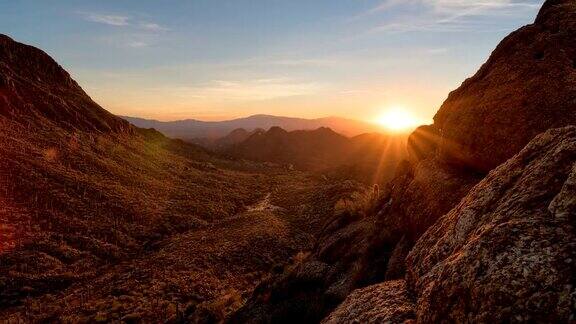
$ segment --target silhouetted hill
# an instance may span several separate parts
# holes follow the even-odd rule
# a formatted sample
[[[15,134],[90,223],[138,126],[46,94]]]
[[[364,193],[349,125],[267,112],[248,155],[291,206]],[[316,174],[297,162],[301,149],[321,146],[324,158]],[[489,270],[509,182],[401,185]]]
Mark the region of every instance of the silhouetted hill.
[[[261,131],[253,134],[245,140],[229,148],[225,152],[232,157],[264,162],[272,162],[285,165],[289,165],[301,170],[322,172],[328,175],[362,180],[369,183],[384,182],[390,179],[398,162],[406,157],[405,148],[405,137],[379,134],[365,134],[350,138],[341,135],[328,128],[323,127],[315,130],[299,130],[289,132],[279,127],[272,127],[266,132]]]
[[[576,316],[573,297],[576,293],[576,235],[574,231],[576,159],[576,88],[574,62],[576,43],[576,3],[572,0],[548,0],[544,5],[535,23],[513,33],[502,42],[479,72],[451,94],[437,114],[433,125],[421,127],[409,137],[409,159],[398,166],[394,180],[372,202],[362,197],[340,204],[333,219],[327,222],[314,250],[308,258],[300,260],[259,286],[244,307],[229,320],[234,323],[285,322],[360,323],[366,322],[469,323],[511,322],[570,323]]]
[[[229,147],[229,146],[237,144],[244,141],[248,138],[254,133],[262,130],[258,129],[251,132],[250,132],[242,128],[239,128],[234,130],[227,135],[215,141],[215,145],[218,147]]]
[[[224,137],[216,138],[196,138],[186,141],[193,143],[211,150],[211,151],[220,152],[224,151],[234,145],[240,143],[244,141],[252,135],[260,132],[264,132],[264,130],[260,128],[255,129],[251,131],[248,131],[243,128],[239,128],[232,131]]]
[[[359,121],[334,117],[315,119],[309,119],[285,117],[265,115],[255,115],[249,117],[217,122],[210,122],[194,120],[186,120],[167,122],[163,122],[132,117],[122,117],[139,127],[148,128],[154,128],[160,131],[169,137],[175,138],[179,138],[190,141],[197,139],[215,139],[223,137],[227,135],[234,130],[241,128],[249,132],[259,129],[269,129],[275,126],[280,127],[288,131],[299,130],[313,130],[322,127],[330,128],[339,133],[349,136],[353,136],[370,132],[377,132],[380,130],[379,126]]]

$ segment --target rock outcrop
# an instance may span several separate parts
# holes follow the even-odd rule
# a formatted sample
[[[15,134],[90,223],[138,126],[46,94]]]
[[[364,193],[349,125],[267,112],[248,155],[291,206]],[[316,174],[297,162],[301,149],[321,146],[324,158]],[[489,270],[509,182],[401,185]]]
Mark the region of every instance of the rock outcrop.
[[[452,322],[501,322],[505,321],[565,323],[574,318],[574,297],[576,293],[576,152],[576,126],[549,130],[535,139],[517,155],[492,172],[480,183],[452,210],[426,232],[413,249],[407,260],[409,286],[416,296],[418,321],[423,323]]]
[[[576,124],[576,115],[573,110],[576,105],[576,3],[571,0],[556,0],[545,3],[534,24],[523,27],[506,38],[500,43],[489,59],[473,77],[465,81],[460,88],[451,93],[434,118],[434,124],[442,136],[441,151],[447,161],[483,172],[489,171],[514,155],[538,134],[548,129]]]
[[[408,140],[409,160],[400,164],[394,178],[376,203],[362,213],[340,215],[327,226],[311,256],[301,264],[282,275],[264,282],[233,320],[250,318],[257,322],[271,322],[296,313],[295,321],[317,321],[348,296],[353,290],[388,280],[403,278],[408,271],[409,294],[417,294],[417,320],[424,322],[440,321],[444,317],[457,321],[567,320],[567,298],[575,285],[569,271],[574,258],[568,254],[574,243],[573,221],[546,220],[542,214],[563,185],[568,187],[560,197],[569,197],[551,205],[559,204],[566,213],[572,212],[573,196],[571,181],[566,181],[569,166],[575,159],[570,147],[571,128],[553,131],[539,138],[512,162],[494,172],[468,196],[469,191],[493,169],[519,152],[535,137],[546,130],[576,124],[576,2],[555,0],[546,2],[534,24],[522,28],[505,39],[478,73],[450,95],[436,116],[434,124],[419,128]],[[323,270],[304,293],[302,282],[310,264],[321,265]],[[535,261],[536,268],[513,268],[529,261],[531,257],[544,259]],[[528,182],[543,177],[542,187],[536,192]],[[466,231],[438,232],[455,226],[467,226]],[[550,268],[549,281],[537,273],[546,267]],[[531,246],[535,250],[525,256],[513,254]],[[489,219],[493,216],[510,217],[509,223]],[[500,276],[484,277],[502,265]],[[298,303],[298,297],[304,295],[315,303]],[[283,296],[282,306],[266,296]],[[455,216],[453,208],[457,206],[468,214]],[[476,236],[490,230],[499,235],[497,239],[487,232],[485,237]],[[417,242],[417,247],[412,252],[409,265],[404,261]],[[479,191],[491,189],[492,195],[481,196]],[[430,226],[444,224],[441,230],[429,230]],[[498,180],[509,185],[496,190]],[[340,318],[346,321],[349,317],[334,314],[331,319]],[[497,290],[498,281],[506,281],[501,290]],[[438,223],[438,219],[447,213],[451,216]],[[459,217],[469,220],[466,224],[456,221]],[[537,302],[538,291],[543,291],[542,300]],[[536,227],[531,233],[528,225],[533,223]],[[351,303],[358,305],[358,294]],[[494,295],[482,294],[483,288]],[[522,214],[529,222],[518,219]],[[345,303],[338,310],[347,309]],[[431,251],[432,257],[424,257]]]
[[[420,238],[407,259],[407,284],[402,280],[390,281],[356,290],[323,321],[327,323],[402,322],[413,319],[420,323],[474,323],[507,322],[567,323],[575,319],[576,268],[576,126],[550,130],[538,136],[517,155],[492,172],[471,191],[458,205],[435,224]]]
[[[48,55],[35,47],[16,42],[7,36],[0,34],[0,114],[27,125],[34,123],[46,123],[66,129],[71,130],[106,132],[132,132],[132,128],[128,122],[113,115],[105,110],[93,101],[70,76],[67,72]]]
[[[322,322],[324,324],[349,323],[402,323],[415,318],[414,310],[415,306],[408,295],[406,288],[406,284],[404,280],[398,280],[394,281],[389,281],[357,290],[350,294],[343,303]]]

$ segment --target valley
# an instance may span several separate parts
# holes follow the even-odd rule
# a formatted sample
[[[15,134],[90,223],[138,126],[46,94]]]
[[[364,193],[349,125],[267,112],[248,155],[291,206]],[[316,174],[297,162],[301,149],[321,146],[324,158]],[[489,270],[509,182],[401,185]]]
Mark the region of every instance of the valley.
[[[334,181],[322,176],[287,169],[283,166],[223,159],[197,146],[168,138],[153,130],[139,129],[108,113],[91,100],[59,66],[40,50],[17,43],[3,35],[0,39],[1,83],[0,172],[3,188],[1,192],[2,249],[0,255],[0,321],[34,321],[101,322],[127,320],[177,321],[186,318],[202,321],[218,321],[240,306],[260,280],[290,262],[293,257],[309,250],[325,219],[332,217],[334,204],[340,199],[365,190],[365,185],[352,181]],[[263,200],[279,208],[259,208]],[[43,62],[42,66],[31,66],[26,62]],[[87,111],[78,114],[79,107]]]
[[[450,94],[438,110],[431,125],[422,125],[409,134],[381,134],[370,131],[354,134],[335,130],[344,123],[349,130],[363,127],[353,121],[332,118],[312,120],[259,115],[219,123],[194,121],[164,122],[117,117],[92,100],[67,71],[45,52],[0,34],[0,323],[495,323],[573,323],[576,315],[576,4],[573,0],[545,0],[534,22],[515,31],[501,41],[484,65]],[[106,17],[113,26],[130,26],[128,18]]]

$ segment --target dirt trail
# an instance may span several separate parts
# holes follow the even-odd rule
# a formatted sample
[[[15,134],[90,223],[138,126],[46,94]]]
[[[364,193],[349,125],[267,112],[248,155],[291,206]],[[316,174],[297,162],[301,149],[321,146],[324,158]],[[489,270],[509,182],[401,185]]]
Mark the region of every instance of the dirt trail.
[[[41,304],[60,304],[69,320],[80,322],[96,318],[106,321],[122,320],[124,316],[134,319],[151,319],[161,322],[174,320],[179,311],[183,313],[177,316],[214,316],[221,318],[239,307],[258,283],[276,266],[284,264],[300,251],[309,248],[310,240],[302,239],[302,235],[295,235],[295,231],[283,217],[284,208],[272,205],[273,193],[267,193],[262,199],[234,216],[167,238],[155,244],[154,249],[137,258],[114,266],[89,282],[76,284],[54,297],[42,297],[42,302],[31,304],[4,319],[24,318],[22,311],[33,309],[41,313],[50,313]],[[109,311],[121,307],[117,315]]]
[[[287,176],[261,192],[260,199],[236,214],[160,240],[134,258],[115,265],[98,269],[99,274],[84,281],[80,281],[57,293],[30,298],[21,306],[15,307],[0,316],[0,321],[49,321],[53,319],[69,322],[107,322],[134,321],[174,323],[183,318],[190,322],[218,322],[242,305],[260,281],[275,271],[281,271],[299,252],[311,249],[317,224],[331,215],[337,197],[331,184],[320,182],[314,177],[302,176],[298,178]]]
[[[272,193],[268,193],[261,201],[253,205],[248,207],[247,210],[249,212],[268,211],[271,212],[279,211],[283,211],[284,209],[280,207],[272,205],[271,201],[271,197]]]

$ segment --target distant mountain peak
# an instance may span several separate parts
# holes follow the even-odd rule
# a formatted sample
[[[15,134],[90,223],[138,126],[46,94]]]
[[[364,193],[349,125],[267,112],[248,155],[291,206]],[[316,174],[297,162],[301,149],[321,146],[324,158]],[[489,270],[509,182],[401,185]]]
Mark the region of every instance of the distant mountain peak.
[[[278,126],[274,126],[270,128],[267,133],[270,134],[283,134],[288,133],[287,131],[282,128]]]

